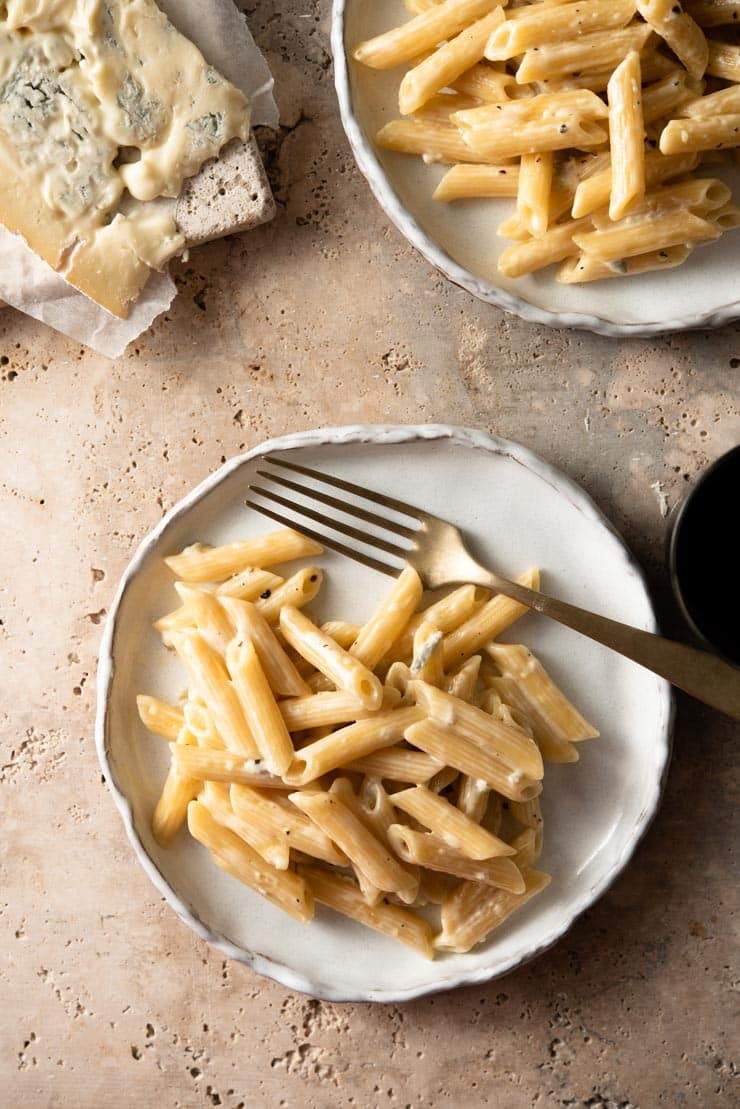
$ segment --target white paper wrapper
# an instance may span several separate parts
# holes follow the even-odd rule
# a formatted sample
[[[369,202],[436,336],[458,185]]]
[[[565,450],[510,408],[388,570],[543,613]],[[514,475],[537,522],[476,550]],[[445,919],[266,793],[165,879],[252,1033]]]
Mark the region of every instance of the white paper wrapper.
[[[154,319],[168,308],[176,293],[175,285],[168,273],[154,273],[125,321],[118,319],[76,290],[27,247],[23,240],[0,227],[0,299],[108,357],[118,357],[129,343],[150,326]],[[231,0],[158,0],[159,5],[178,29],[198,46],[205,58],[250,99],[252,126],[278,127],[279,113],[272,92],[273,80],[264,57],[254,42],[244,18]]]

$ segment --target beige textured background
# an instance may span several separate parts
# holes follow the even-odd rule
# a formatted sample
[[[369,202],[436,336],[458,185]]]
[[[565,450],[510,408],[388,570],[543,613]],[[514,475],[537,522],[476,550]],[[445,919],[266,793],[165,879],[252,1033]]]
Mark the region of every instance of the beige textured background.
[[[114,364],[8,310],[0,311],[0,688],[0,944],[0,1101],[11,1107],[302,1106],[635,1109],[730,1106],[736,1097],[732,1026],[737,972],[727,790],[738,730],[707,710],[679,699],[675,755],[663,809],[626,874],[551,953],[500,981],[399,1007],[325,1004],[295,995],[214,954],[180,924],[137,867],[97,766],[92,737],[96,658],[101,625],[117,580],[134,547],[168,507],[224,459],[270,435],[328,423],[447,421],[476,426],[520,440],[583,484],[625,535],[648,571],[666,630],[678,631],[666,586],[662,547],[671,512],[700,468],[740,440],[738,329],[628,342],[526,326],[446,284],[389,226],[354,167],[339,123],[331,84],[327,5],[265,2],[249,19],[275,73],[285,127],[265,145],[280,213],[273,224],[243,237],[199,249],[177,275],[181,291],[170,313]]]

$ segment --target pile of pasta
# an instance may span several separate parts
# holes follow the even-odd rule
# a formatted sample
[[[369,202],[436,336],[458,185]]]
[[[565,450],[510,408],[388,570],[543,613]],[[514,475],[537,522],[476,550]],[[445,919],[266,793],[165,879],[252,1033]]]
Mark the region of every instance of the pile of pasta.
[[[692,0],[683,7],[675,0],[535,0],[403,0],[413,19],[357,46],[352,55],[358,62],[380,70],[410,63],[399,87],[399,109],[404,118],[388,122],[375,137],[381,147],[451,165],[433,195],[444,202],[483,197],[516,197],[516,212],[497,229],[511,244],[498,259],[499,272],[513,278],[559,263],[557,281],[573,284],[670,268],[683,263],[696,246],[740,225],[740,213],[726,184],[712,175],[691,175],[731,156],[740,139],[740,2],[736,0]]]
[[[289,528],[220,547],[192,546],[164,561],[175,574],[181,604],[154,625],[185,667],[189,686],[178,706],[144,694],[138,697],[139,714],[147,729],[170,741],[171,765],[151,822],[155,839],[168,847],[183,824],[210,851],[215,863],[300,921],[310,921],[316,901],[407,944],[429,959],[437,949],[465,952],[548,884],[549,876],[533,868],[542,848],[541,794],[544,758],[557,762],[577,761],[576,742],[597,736],[525,646],[498,643],[497,636],[526,611],[520,604],[467,584],[425,606],[419,574],[407,565],[370,619],[363,626],[335,620],[318,627],[304,611],[320,590],[323,572],[313,564],[283,579],[271,567],[322,553],[319,545]],[[537,588],[539,572],[530,569],[517,580]]]

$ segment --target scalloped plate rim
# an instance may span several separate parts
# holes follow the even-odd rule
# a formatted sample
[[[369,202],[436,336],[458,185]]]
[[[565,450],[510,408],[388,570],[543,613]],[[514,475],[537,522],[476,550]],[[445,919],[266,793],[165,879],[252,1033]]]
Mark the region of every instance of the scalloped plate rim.
[[[97,706],[95,724],[95,744],[100,766],[136,856],[147,876],[180,918],[196,934],[227,957],[243,963],[288,988],[325,1001],[402,1002],[454,988],[486,982],[501,977],[543,953],[560,940],[582,914],[610,887],[631,859],[660,806],[671,756],[674,704],[669,684],[661,681],[662,728],[656,739],[663,753],[650,801],[643,809],[630,838],[608,872],[579,899],[547,937],[523,955],[516,954],[499,965],[460,972],[405,989],[353,990],[334,986],[329,980],[313,979],[264,954],[238,946],[201,921],[192,907],[173,890],[143,845],[134,825],[131,803],[118,785],[109,757],[108,730],[109,697],[115,670],[113,643],[121,600],[146,558],[170,525],[188,512],[230,475],[252,460],[273,451],[324,445],[400,444],[422,440],[449,439],[457,444],[511,457],[546,480],[559,492],[570,495],[587,517],[606,526],[621,546],[628,570],[638,578],[653,616],[649,630],[658,631],[644,574],[615,527],[580,486],[523,445],[481,431],[450,425],[392,425],[378,424],[319,428],[269,439],[224,463],[174,505],[140,543],[120,580],[108,614],[101,641],[97,677]]]

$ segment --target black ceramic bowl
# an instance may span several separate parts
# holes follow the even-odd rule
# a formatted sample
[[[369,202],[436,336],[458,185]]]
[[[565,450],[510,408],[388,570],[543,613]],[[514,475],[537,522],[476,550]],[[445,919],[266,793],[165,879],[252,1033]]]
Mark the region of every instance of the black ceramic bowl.
[[[682,503],[674,523],[669,543],[669,565],[673,589],[687,621],[700,640],[735,665],[740,665],[740,445],[722,456],[703,472]]]

